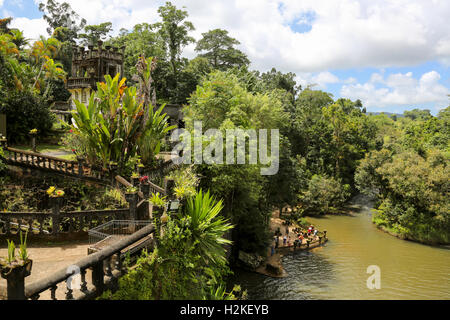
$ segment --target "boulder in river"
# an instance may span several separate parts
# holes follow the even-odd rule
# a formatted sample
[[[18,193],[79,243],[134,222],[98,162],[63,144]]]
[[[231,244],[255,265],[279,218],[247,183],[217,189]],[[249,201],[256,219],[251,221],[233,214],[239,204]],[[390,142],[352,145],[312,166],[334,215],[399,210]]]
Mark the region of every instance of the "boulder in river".
[[[267,272],[268,272],[275,275],[281,275],[283,272],[282,268],[278,265],[270,262],[267,262],[266,267]]]
[[[261,264],[263,262],[264,258],[256,254],[253,254],[247,253],[243,251],[239,251],[238,259],[244,266],[250,268],[250,269],[254,269],[258,268]]]

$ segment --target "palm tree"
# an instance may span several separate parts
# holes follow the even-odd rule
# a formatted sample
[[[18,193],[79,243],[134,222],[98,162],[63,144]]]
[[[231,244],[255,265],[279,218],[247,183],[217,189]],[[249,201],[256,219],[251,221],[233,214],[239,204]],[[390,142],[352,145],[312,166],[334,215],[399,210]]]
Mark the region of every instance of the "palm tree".
[[[22,50],[29,42],[29,39],[24,36],[23,32],[17,29],[11,29],[11,31],[10,31],[13,37],[12,40],[13,43],[17,46],[18,50]]]
[[[63,65],[60,63],[55,63],[53,59],[47,59],[47,60],[44,65],[44,79],[47,80],[54,80],[59,79],[64,81],[66,73],[63,69]],[[50,87],[50,85],[47,85],[46,92],[45,90],[44,97],[47,97]]]
[[[60,49],[61,44],[58,40],[54,38],[50,38],[46,39],[46,38],[40,35],[40,40],[36,41],[33,45],[31,49],[31,57],[34,58],[35,62],[39,69],[33,87],[38,87],[38,83],[40,79],[45,66],[48,60],[56,57]]]
[[[194,198],[188,198],[185,213],[186,217],[190,218],[190,229],[192,233],[192,239],[193,243],[197,242],[198,254],[204,259],[206,264],[212,263],[217,264],[222,264],[226,262],[224,245],[231,244],[231,241],[223,238],[224,234],[233,227],[228,221],[219,215],[223,207],[223,200],[217,201],[208,192],[204,193],[200,190]]]

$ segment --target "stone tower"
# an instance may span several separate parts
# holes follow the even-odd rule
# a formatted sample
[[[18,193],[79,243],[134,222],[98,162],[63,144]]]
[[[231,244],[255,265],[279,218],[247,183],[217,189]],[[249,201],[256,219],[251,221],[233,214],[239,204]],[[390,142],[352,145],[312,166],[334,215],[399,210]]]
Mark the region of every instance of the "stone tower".
[[[107,74],[113,77],[118,73],[123,74],[123,63],[125,47],[118,48],[109,46],[103,47],[103,42],[98,40],[98,46],[89,45],[87,50],[83,47],[74,47],[72,62],[72,76],[67,81],[67,89],[72,94],[70,102],[72,110],[75,106],[74,99],[86,104],[89,100],[91,95],[97,88],[97,83],[106,81],[104,78]]]

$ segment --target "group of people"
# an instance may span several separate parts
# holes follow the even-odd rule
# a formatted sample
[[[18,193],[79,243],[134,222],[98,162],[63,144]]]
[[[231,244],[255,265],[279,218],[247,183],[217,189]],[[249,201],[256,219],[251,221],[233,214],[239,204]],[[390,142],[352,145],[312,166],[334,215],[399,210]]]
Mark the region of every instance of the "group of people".
[[[293,228],[294,236],[294,240],[293,242],[294,248],[299,247],[303,244],[303,239],[313,239],[317,237],[318,231],[313,225],[309,225],[311,226],[305,231],[303,231],[299,228]],[[281,232],[277,231],[275,234],[273,242],[271,249],[271,255],[275,254],[275,249],[279,247]],[[286,226],[285,234],[283,237],[283,246],[291,246],[291,239],[289,227],[290,226]]]

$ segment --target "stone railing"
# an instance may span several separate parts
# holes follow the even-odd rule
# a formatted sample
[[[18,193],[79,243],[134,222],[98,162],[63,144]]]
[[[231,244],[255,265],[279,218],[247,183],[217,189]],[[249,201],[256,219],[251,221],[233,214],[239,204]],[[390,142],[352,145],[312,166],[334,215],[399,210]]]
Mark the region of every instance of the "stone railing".
[[[124,209],[104,210],[93,210],[65,212],[61,210],[63,198],[50,198],[52,206],[50,213],[42,212],[0,212],[0,235],[6,236],[17,235],[21,231],[28,232],[30,236],[43,235],[64,235],[85,232],[92,228],[112,220],[136,220],[136,213],[138,205],[137,197],[126,197],[130,207]]]
[[[85,232],[92,228],[112,220],[125,220],[130,218],[130,208],[125,209],[109,210],[96,210],[88,211],[47,213],[39,212],[0,212],[0,235],[5,236],[17,235],[21,231],[29,233],[29,236],[44,235],[52,235],[67,234]]]
[[[60,158],[33,152],[8,147],[4,150],[6,151],[5,160],[8,164],[25,166],[60,173],[71,176],[78,177],[89,180],[102,181],[110,180],[111,176],[109,171],[104,169],[95,167],[87,164],[81,159],[77,161],[67,160]]]
[[[123,264],[124,259],[129,251],[142,242],[144,238],[149,237],[154,233],[155,229],[153,225],[149,225],[111,245],[76,262],[72,266],[60,270],[44,278],[25,286],[24,278],[28,275],[22,272],[19,276],[6,276],[7,284],[7,289],[1,290],[7,292],[7,299],[24,300],[29,299],[33,300],[44,299],[59,300],[74,300],[93,299],[99,296],[106,290],[110,290],[114,292],[118,286],[118,279],[127,272]],[[87,276],[89,272],[91,276],[89,280]],[[74,282],[78,284],[74,286]],[[76,282],[75,277],[78,277]]]
[[[102,80],[98,77],[72,77],[67,80],[67,87],[68,89],[84,87],[82,88],[96,88],[97,83],[101,81]]]

